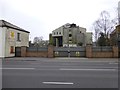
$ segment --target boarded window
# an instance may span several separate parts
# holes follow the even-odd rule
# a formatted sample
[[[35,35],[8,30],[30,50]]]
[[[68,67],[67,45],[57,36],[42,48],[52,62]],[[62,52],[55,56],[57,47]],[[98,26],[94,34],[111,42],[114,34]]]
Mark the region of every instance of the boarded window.
[[[10,49],[10,53],[14,53],[14,46],[11,46]]]

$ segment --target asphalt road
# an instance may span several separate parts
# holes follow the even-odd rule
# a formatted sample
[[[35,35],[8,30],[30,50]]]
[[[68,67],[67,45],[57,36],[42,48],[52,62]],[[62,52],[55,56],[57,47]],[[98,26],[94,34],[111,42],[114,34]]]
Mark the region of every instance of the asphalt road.
[[[7,58],[2,61],[2,84],[3,88],[118,88],[118,59],[97,59],[79,58],[56,58],[52,59],[44,58]]]

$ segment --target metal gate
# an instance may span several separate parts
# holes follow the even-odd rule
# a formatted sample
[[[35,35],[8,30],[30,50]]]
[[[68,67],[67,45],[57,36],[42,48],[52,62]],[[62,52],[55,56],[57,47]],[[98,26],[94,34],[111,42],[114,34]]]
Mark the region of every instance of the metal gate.
[[[21,57],[21,47],[15,47],[15,57]]]
[[[54,50],[54,57],[85,57],[86,55],[86,48],[84,47],[55,47]]]

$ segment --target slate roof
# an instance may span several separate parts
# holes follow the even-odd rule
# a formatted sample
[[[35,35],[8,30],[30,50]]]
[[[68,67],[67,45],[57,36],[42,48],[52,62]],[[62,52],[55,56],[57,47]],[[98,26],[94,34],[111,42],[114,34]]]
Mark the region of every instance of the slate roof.
[[[4,20],[0,20],[0,27],[6,27],[14,29],[20,31],[28,33],[30,33],[30,32],[23,29],[19,27],[8,22]]]

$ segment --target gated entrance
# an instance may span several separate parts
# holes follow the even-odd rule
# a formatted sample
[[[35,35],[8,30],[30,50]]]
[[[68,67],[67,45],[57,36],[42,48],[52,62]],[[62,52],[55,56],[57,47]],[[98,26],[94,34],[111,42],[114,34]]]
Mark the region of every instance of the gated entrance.
[[[17,57],[21,57],[21,47],[15,47],[15,56]]]
[[[54,50],[54,56],[57,57],[85,57],[86,55],[86,48],[84,47],[55,47]]]

